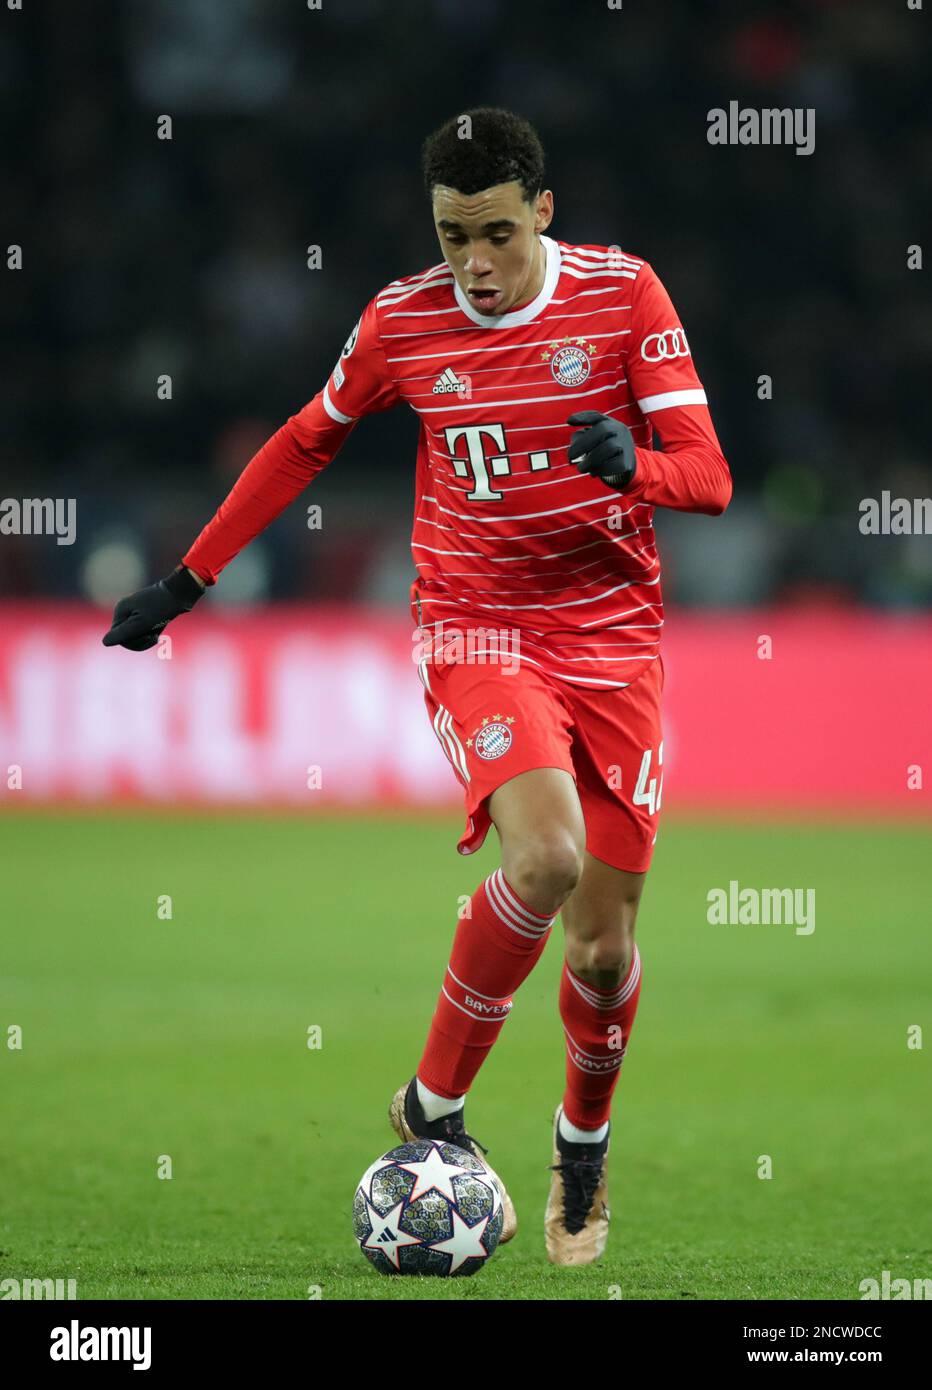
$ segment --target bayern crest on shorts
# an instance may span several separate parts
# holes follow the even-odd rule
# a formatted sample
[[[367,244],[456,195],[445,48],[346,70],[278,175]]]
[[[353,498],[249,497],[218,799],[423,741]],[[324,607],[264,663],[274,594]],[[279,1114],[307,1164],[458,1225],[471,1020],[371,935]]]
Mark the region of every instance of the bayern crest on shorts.
[[[568,387],[580,385],[589,377],[591,369],[591,356],[597,351],[594,345],[581,338],[575,340],[567,338],[559,341],[552,342],[542,354],[543,360],[549,361],[552,375],[558,384]]]
[[[494,760],[506,754],[512,745],[513,737],[509,722],[503,722],[500,718],[490,721],[485,721],[468,742],[473,748],[477,756],[485,760]]]

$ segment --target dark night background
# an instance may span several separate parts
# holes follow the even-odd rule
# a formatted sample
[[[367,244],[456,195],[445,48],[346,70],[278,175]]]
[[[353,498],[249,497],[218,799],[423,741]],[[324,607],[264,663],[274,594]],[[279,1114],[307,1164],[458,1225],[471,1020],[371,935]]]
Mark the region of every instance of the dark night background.
[[[669,595],[681,603],[848,602],[917,607],[932,597],[930,538],[861,537],[858,502],[885,489],[912,498],[932,493],[932,318],[926,270],[907,269],[908,246],[927,242],[932,154],[928,16],[901,3],[624,3],[507,3],[503,0],[325,0],[319,12],[296,0],[104,0],[26,4],[0,15],[3,244],[23,246],[24,269],[4,273],[0,321],[5,345],[0,433],[0,495],[76,497],[78,543],[66,548],[8,536],[0,547],[0,592],[10,597],[88,595],[102,603],[171,569],[264,439],[320,389],[364,304],[387,282],[441,260],[418,170],[421,139],[445,118],[479,104],[508,105],[536,123],[545,147],[557,212],[549,234],[568,241],[619,245],[653,262],[684,320],[737,487],[725,519],[660,517]],[[410,412],[398,410],[362,423],[307,498],[324,503],[323,532],[308,533],[300,503],[227,570],[216,599],[352,597],[405,602],[416,424]],[[735,99],[743,105],[815,107],[816,151],[708,145],[707,111]],[[156,377],[171,374],[174,399],[157,400]],[[157,117],[173,116],[173,140],[156,139]],[[322,246],[323,269],[306,269],[307,245]],[[773,377],[773,400],[757,399],[759,375]]]

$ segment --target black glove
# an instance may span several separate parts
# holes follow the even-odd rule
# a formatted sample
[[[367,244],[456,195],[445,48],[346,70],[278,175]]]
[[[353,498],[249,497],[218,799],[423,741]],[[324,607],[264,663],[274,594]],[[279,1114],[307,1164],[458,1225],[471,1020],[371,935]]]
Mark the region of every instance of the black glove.
[[[111,628],[102,639],[104,646],[120,645],[132,651],[144,651],[154,646],[167,623],[182,613],[190,611],[205,592],[198,581],[185,567],[179,567],[166,578],[119,600],[115,606]]]
[[[634,479],[636,471],[635,445],[629,429],[624,423],[596,411],[581,411],[570,416],[567,423],[575,428],[568,450],[570,462],[575,463],[581,471],[595,476],[608,485],[618,490],[625,490]]]

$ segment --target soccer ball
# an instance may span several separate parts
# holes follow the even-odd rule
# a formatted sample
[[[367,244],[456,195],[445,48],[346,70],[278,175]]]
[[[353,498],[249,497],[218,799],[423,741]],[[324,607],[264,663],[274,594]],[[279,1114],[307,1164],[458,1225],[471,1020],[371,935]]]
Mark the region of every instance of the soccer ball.
[[[381,1274],[463,1276],[474,1274],[496,1250],[503,1227],[503,1210],[500,1194],[483,1164],[471,1154],[451,1143],[420,1139],[396,1147],[375,1161],[366,1171],[357,1187],[353,1207],[354,1232],[361,1250]]]

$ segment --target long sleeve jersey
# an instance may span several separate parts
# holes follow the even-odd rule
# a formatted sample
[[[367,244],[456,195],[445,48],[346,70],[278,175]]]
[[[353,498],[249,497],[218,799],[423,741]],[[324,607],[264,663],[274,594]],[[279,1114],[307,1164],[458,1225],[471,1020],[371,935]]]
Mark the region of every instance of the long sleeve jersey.
[[[283,425],[257,453],[182,562],[212,584],[232,558],[285,508],[331,460],[361,417],[405,401],[419,416],[413,555],[412,611],[421,627],[502,629],[519,634],[521,658],[558,680],[593,688],[629,685],[658,655],[663,619],[659,558],[653,528],[654,506],[718,515],[731,497],[731,481],[682,323],[651,265],[614,247],[570,245],[542,235],[547,260],[543,287],[531,302],[498,316],[484,316],[465,298],[446,262],[389,284],[368,303],[322,390]],[[636,445],[636,479],[622,493],[569,463],[570,413],[595,410],[626,422]],[[664,445],[661,452],[652,448],[655,424]]]

